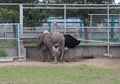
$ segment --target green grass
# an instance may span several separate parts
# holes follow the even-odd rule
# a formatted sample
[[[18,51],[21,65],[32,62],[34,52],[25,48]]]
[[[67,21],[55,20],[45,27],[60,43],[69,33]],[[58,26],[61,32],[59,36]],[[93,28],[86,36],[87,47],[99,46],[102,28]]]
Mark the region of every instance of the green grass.
[[[29,44],[24,44],[25,47],[37,47],[37,44],[36,43],[33,43]]]
[[[17,47],[17,43],[10,43],[0,42],[0,48],[8,48],[9,46],[9,48],[13,47]]]
[[[9,66],[5,67],[0,67],[0,84],[120,84],[120,73],[119,75],[120,69],[106,69],[93,67],[87,66],[75,66],[71,67],[63,66]]]
[[[2,50],[0,50],[0,57],[6,57],[7,55],[6,51]]]

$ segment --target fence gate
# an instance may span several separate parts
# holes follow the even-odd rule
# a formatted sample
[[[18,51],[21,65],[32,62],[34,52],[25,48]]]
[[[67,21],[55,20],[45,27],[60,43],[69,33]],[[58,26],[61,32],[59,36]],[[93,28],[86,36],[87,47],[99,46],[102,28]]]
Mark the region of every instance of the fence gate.
[[[20,47],[19,43],[20,45],[19,34],[19,24],[15,23],[12,23],[8,24],[0,24],[0,58],[13,58],[11,59],[15,58],[19,58],[20,54]]]

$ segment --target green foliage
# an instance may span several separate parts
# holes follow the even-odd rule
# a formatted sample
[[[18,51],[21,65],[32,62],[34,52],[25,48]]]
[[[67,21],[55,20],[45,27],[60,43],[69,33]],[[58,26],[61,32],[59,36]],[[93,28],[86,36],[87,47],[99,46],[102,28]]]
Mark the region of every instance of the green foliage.
[[[17,11],[12,9],[4,8],[0,8],[0,23],[13,23],[18,22],[19,15]]]
[[[45,10],[40,9],[42,10],[38,9],[33,9],[35,10],[31,9],[27,9],[29,10],[25,10],[24,13],[24,25],[29,27],[40,26],[42,25],[43,21],[46,17],[46,15],[47,13],[43,11]]]
[[[0,0],[0,3],[33,3],[35,1],[33,0]]]
[[[0,57],[6,57],[7,55],[7,54],[4,50],[0,50]]]

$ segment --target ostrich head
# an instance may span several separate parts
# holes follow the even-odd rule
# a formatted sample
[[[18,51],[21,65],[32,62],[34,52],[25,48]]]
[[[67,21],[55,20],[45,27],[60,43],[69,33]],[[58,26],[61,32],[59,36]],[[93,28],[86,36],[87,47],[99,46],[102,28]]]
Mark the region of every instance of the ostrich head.
[[[45,30],[42,32],[48,34],[50,33],[46,30]]]

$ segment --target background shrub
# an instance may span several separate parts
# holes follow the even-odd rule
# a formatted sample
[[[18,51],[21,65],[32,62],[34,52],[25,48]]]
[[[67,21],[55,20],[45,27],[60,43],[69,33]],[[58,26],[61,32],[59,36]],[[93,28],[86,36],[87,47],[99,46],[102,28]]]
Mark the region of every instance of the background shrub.
[[[7,55],[6,51],[2,50],[0,50],[0,57],[6,57]]]

